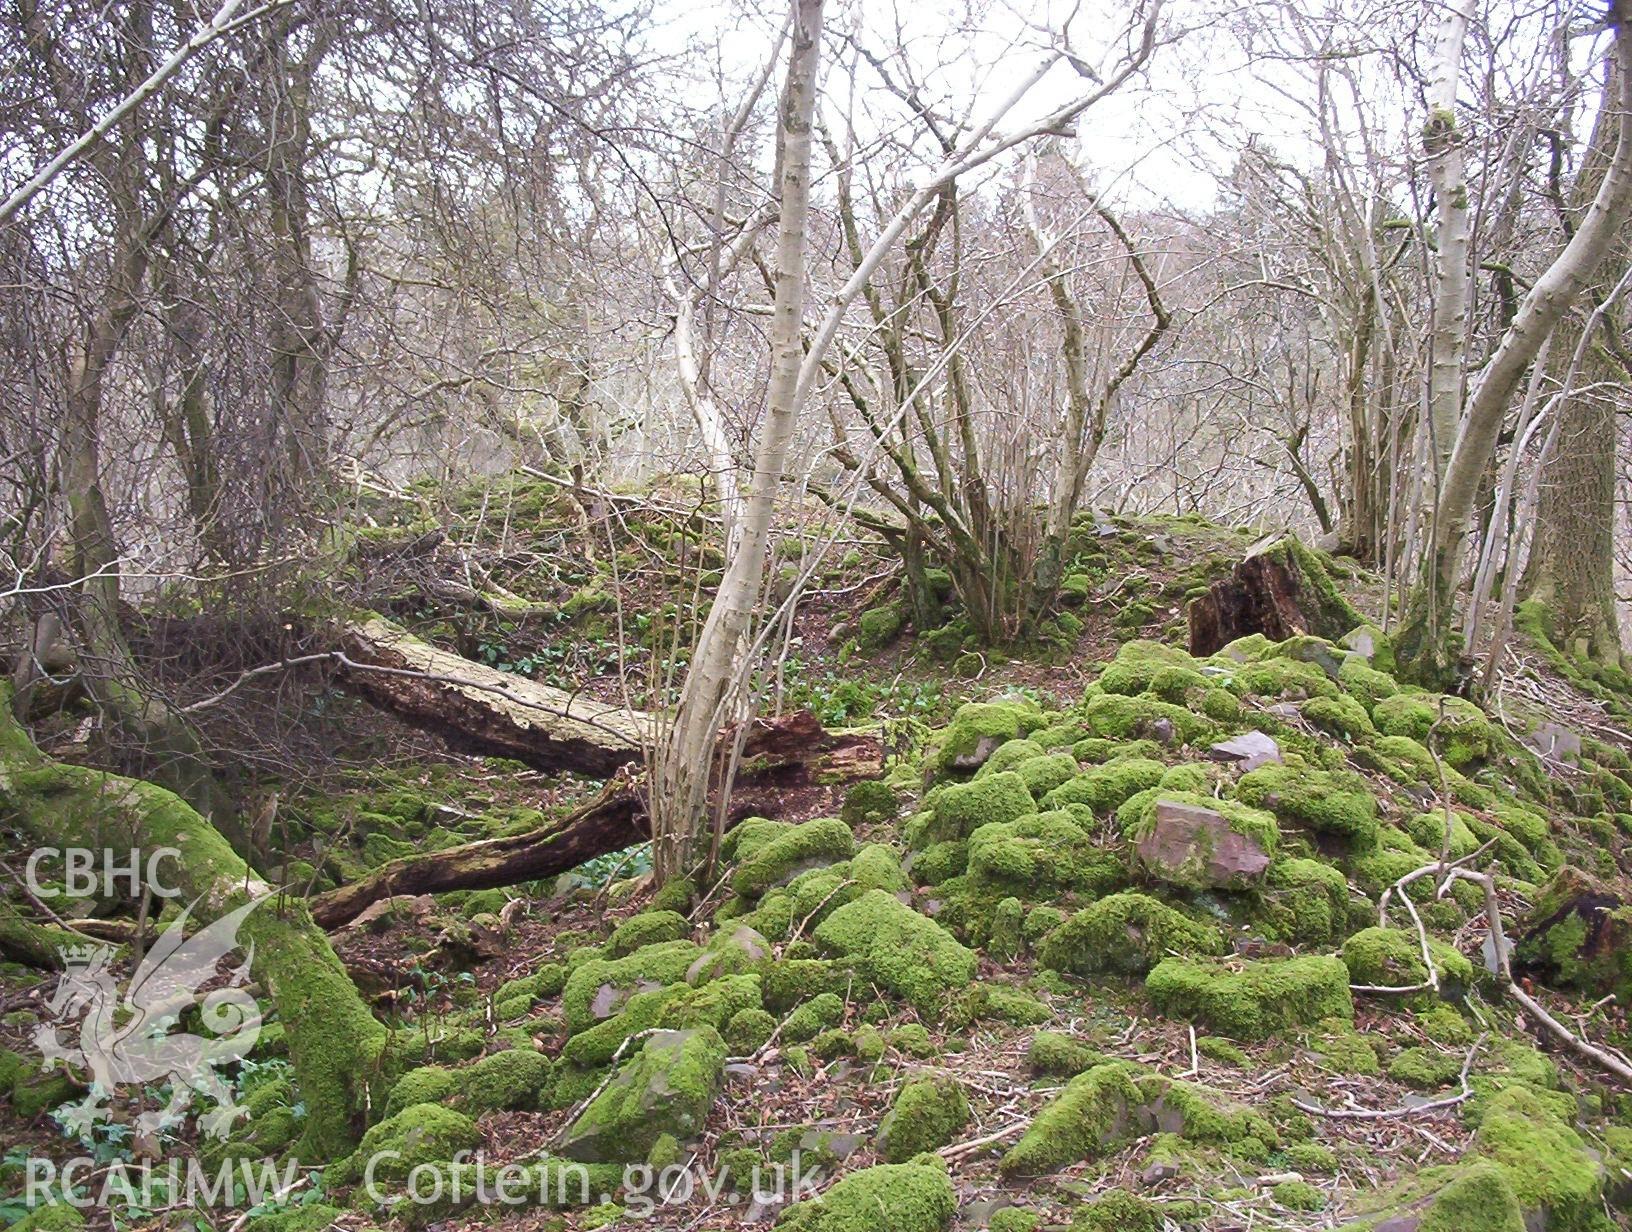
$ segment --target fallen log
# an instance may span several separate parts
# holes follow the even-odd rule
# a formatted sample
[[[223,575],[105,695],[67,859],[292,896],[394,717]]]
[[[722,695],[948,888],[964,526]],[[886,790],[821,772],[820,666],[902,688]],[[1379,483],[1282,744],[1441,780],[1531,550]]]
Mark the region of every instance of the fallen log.
[[[501,672],[425,642],[388,620],[374,615],[348,624],[342,632],[342,672],[347,685],[415,725],[475,751],[512,757],[538,770],[569,770],[604,778],[624,765],[642,759],[655,727],[651,714],[607,705],[526,678]]]
[[[1363,617],[1337,590],[1319,557],[1292,535],[1276,535],[1255,544],[1235,567],[1231,576],[1212,583],[1207,593],[1193,601],[1188,608],[1190,653],[1198,657],[1213,654],[1235,639],[1259,632],[1273,642],[1308,633],[1334,641],[1363,623]]]
[[[362,879],[308,899],[312,917],[325,929],[334,930],[353,920],[373,903],[392,896],[502,887],[557,876],[603,854],[642,843],[651,836],[644,787],[629,767],[619,771],[593,800],[565,815],[521,835],[478,841],[445,850],[392,860]],[[844,783],[876,776],[882,767],[883,747],[872,735],[827,732],[809,710],[772,720],[754,720],[743,739],[742,766],[732,800],[731,821],[752,814],[775,816],[789,792],[820,785],[834,795]],[[726,732],[721,742],[724,747],[734,734]]]
[[[389,862],[361,880],[324,892],[308,900],[313,918],[322,927],[331,931],[349,922],[376,901],[394,896],[501,887],[558,875],[603,854],[638,844],[647,838],[645,801],[626,775],[619,774],[590,803],[522,835],[473,842],[434,853],[405,857]]]

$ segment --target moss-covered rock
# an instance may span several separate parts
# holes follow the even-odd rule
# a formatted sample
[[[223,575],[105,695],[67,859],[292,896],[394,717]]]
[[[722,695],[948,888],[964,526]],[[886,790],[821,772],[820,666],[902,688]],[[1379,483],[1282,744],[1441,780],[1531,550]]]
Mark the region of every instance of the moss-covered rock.
[[[1184,707],[1142,695],[1134,697],[1116,694],[1103,693],[1088,699],[1082,710],[1083,722],[1097,736],[1123,740],[1141,738],[1155,739],[1159,744],[1197,744],[1214,733],[1214,724],[1208,719]]]
[[[330,1166],[325,1175],[326,1184],[345,1185],[361,1181],[371,1161],[376,1179],[391,1184],[400,1184],[416,1166],[450,1163],[459,1152],[471,1151],[481,1144],[481,1135],[471,1118],[459,1111],[436,1104],[413,1104],[369,1129],[353,1154]]]
[[[1039,1031],[1028,1048],[1026,1060],[1027,1066],[1034,1074],[1069,1078],[1109,1062],[1111,1058],[1077,1039],[1057,1032]]]
[[[859,973],[882,987],[903,996],[922,1012],[934,1012],[948,992],[968,985],[976,969],[976,956],[936,922],[919,914],[885,891],[874,890],[835,911],[815,929],[815,941],[830,952],[850,959]]]
[[[1291,764],[1263,766],[1244,775],[1235,787],[1237,800],[1270,811],[1284,822],[1343,839],[1352,850],[1363,851],[1376,846],[1378,827],[1378,805],[1372,788],[1360,775],[1345,771],[1331,772]]]
[[[1556,1108],[1532,1088],[1517,1084],[1492,1096],[1485,1106],[1473,1144],[1474,1153],[1500,1167],[1527,1219],[1542,1215],[1545,1227],[1585,1231],[1600,1227],[1603,1163]]]
[[[1428,971],[1423,959],[1420,939],[1415,932],[1383,927],[1371,927],[1351,935],[1342,946],[1341,957],[1353,985],[1389,988],[1414,987],[1428,983]],[[1467,987],[1473,983],[1474,969],[1470,960],[1450,946],[1430,936],[1429,949],[1442,987]]]
[[[1124,892],[1100,899],[1074,915],[1048,935],[1039,946],[1039,961],[1046,967],[1084,976],[1106,973],[1141,975],[1165,958],[1174,955],[1215,955],[1223,952],[1223,938],[1217,928],[1189,919],[1176,909],[1138,892]]]
[[[691,925],[683,915],[673,911],[647,911],[631,917],[615,928],[604,947],[607,956],[615,958],[627,956],[648,945],[685,939],[691,935]]]
[[[937,735],[926,756],[926,766],[932,775],[970,773],[976,770],[1005,742],[1024,735],[1043,724],[1042,710],[1030,701],[966,703],[956,711],[950,724]]]
[[[879,1165],[847,1175],[816,1199],[792,1204],[775,1225],[783,1232],[939,1232],[950,1224],[957,1205],[955,1192],[944,1162],[930,1154],[907,1163]]]
[[[1237,962],[1210,962],[1173,958],[1158,964],[1146,979],[1146,992],[1164,1015],[1196,1021],[1232,1038],[1258,1040],[1279,1029],[1315,1023],[1327,1018],[1353,1019],[1348,969],[1335,957],[1307,956],[1292,959]]]
[[[1101,815],[1109,813],[1135,794],[1156,786],[1161,782],[1168,768],[1161,762],[1142,757],[1128,757],[1117,759],[1070,777],[1041,798],[1043,808],[1062,809],[1073,804],[1084,805]]]
[[[1008,822],[1036,811],[1036,804],[1022,777],[1015,771],[1005,771],[964,784],[951,784],[940,790],[933,798],[934,825],[918,845],[966,838],[983,825]]]
[[[784,1020],[779,1038],[788,1043],[801,1043],[809,1041],[825,1030],[836,1026],[844,1019],[845,1005],[842,998],[831,992],[821,992],[801,1004]]]
[[[1098,846],[1074,814],[1061,809],[1022,816],[1012,822],[983,825],[968,840],[968,871],[975,884],[1008,894],[1040,895],[1045,890],[1078,890],[1098,894],[1116,886],[1125,878],[1123,863],[1114,853]]]
[[[991,927],[986,946],[987,955],[997,962],[1011,962],[1018,958],[1024,947],[1024,907],[1019,898],[1011,896],[1001,900],[993,914]]]
[[[1245,890],[1261,883],[1280,844],[1280,831],[1273,814],[1232,801],[1219,800],[1193,793],[1161,791],[1149,798],[1131,820],[1127,835],[1133,842],[1137,866],[1149,877],[1190,890],[1226,889]]]
[[[662,1134],[671,1134],[678,1140],[687,1141],[700,1131],[719,1090],[727,1049],[722,1037],[711,1026],[687,1030],[661,1031],[647,1038],[638,1055],[625,1064],[564,1133],[557,1150],[562,1157],[588,1162],[642,1162]]]
[[[481,1059],[459,1073],[460,1106],[467,1111],[489,1111],[537,1108],[541,1106],[553,1076],[553,1064],[549,1058],[531,1050],[518,1048],[496,1053]]]
[[[894,820],[898,814],[899,802],[895,790],[887,783],[881,780],[869,780],[854,784],[847,792],[840,813],[840,819],[853,830],[861,826],[881,823]]]
[[[951,1077],[929,1077],[908,1082],[900,1090],[893,1105],[880,1124],[876,1149],[887,1163],[903,1163],[924,1152],[933,1151],[949,1144],[970,1120],[970,1107],[962,1086]]]
[[[1264,1117],[1202,1086],[1172,1080],[1127,1062],[1113,1062],[1094,1067],[1071,1079],[1058,1096],[1042,1109],[1014,1147],[1003,1157],[1000,1166],[1006,1175],[1037,1175],[1079,1160],[1096,1160],[1145,1134],[1174,1129],[1187,1140],[1214,1146],[1255,1138],[1267,1144],[1278,1140],[1273,1127]]]
[[[732,889],[739,895],[754,897],[812,867],[848,859],[854,854],[855,842],[850,827],[837,818],[825,818],[792,826],[769,841],[755,847],[744,857],[739,844],[738,856],[739,862],[731,880]]]
[[[569,1030],[576,1033],[617,1014],[632,997],[641,993],[684,982],[689,968],[704,953],[699,947],[687,941],[674,941],[645,947],[625,957],[616,959],[589,958],[575,966],[565,982],[561,996],[562,1009]]]

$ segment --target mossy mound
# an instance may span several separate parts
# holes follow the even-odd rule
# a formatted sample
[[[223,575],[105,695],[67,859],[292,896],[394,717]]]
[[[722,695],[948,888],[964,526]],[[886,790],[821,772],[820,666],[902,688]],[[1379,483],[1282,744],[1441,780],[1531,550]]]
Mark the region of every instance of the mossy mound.
[[[950,1077],[930,1077],[907,1082],[901,1089],[893,1105],[880,1124],[877,1141],[878,1154],[888,1163],[903,1163],[922,1153],[936,1150],[951,1143],[957,1134],[970,1120],[970,1107],[962,1085]]]
[[[754,897],[802,872],[819,865],[849,859],[854,852],[855,840],[849,826],[837,818],[827,818],[790,826],[751,844],[746,852],[740,839],[737,850],[738,865],[731,878],[732,889],[739,895]]]
[[[1371,927],[1351,935],[1343,944],[1341,956],[1352,984],[1386,988],[1416,987],[1428,983],[1429,974],[1423,958],[1421,942],[1416,933],[1394,928]],[[1454,988],[1472,986],[1475,971],[1470,960],[1450,946],[1430,936],[1429,949],[1442,987]]]
[[[1074,915],[1045,937],[1038,950],[1039,961],[1046,967],[1083,976],[1103,974],[1143,975],[1161,960],[1173,955],[1215,955],[1223,952],[1223,937],[1217,928],[1188,918],[1176,909],[1140,892],[1124,892],[1100,899]]]
[[[956,1194],[944,1162],[934,1155],[923,1155],[907,1163],[878,1165],[845,1176],[818,1198],[789,1206],[775,1226],[784,1232],[939,1232],[950,1224],[957,1207]]]
[[[985,824],[970,836],[967,849],[968,872],[976,885],[1004,893],[1040,897],[1053,892],[1077,890],[1100,895],[1126,879],[1122,859],[1097,844],[1089,832],[1075,813],[1063,809],[1024,815],[1011,822]]]
[[[1000,1169],[1009,1176],[1038,1175],[1079,1160],[1093,1161],[1121,1148],[1136,1137],[1160,1131],[1175,1132],[1185,1140],[1200,1144],[1221,1145],[1253,1139],[1273,1145],[1279,1137],[1266,1117],[1207,1088],[1166,1078],[1130,1062],[1111,1062],[1094,1067],[1074,1077],[1054,1100],[1044,1107],[1012,1149],[1001,1159]]]
[[[582,1162],[643,1162],[659,1138],[666,1133],[683,1142],[698,1134],[719,1090],[727,1051],[724,1041],[712,1026],[687,1030],[661,1031],[647,1038],[638,1055],[626,1063],[565,1131],[557,1148],[561,1156]]]
[[[968,985],[976,969],[976,956],[936,922],[912,910],[889,893],[875,889],[834,912],[815,929],[816,942],[831,953],[850,959],[862,976],[910,1001],[921,1013],[938,1010],[948,992]]]
[[[390,1184],[400,1184],[416,1166],[450,1163],[459,1152],[475,1150],[481,1144],[482,1136],[469,1116],[450,1108],[427,1103],[412,1105],[367,1130],[354,1154],[330,1166],[324,1177],[329,1185],[345,1185],[361,1181],[370,1162],[374,1165],[373,1177]]]
[[[1229,962],[1168,959],[1153,968],[1146,980],[1146,992],[1163,1015],[1196,1021],[1232,1038],[1258,1040],[1284,1028],[1311,1024],[1327,1018],[1353,1019],[1348,970],[1336,957],[1308,956],[1290,959]]]
[[[1036,811],[1036,803],[1023,778],[1016,771],[1005,771],[964,784],[951,784],[936,793],[929,802],[933,813],[933,824],[925,829],[922,840],[914,846],[926,846],[931,842],[950,841],[967,838],[976,830],[985,825],[1012,821]]]
[[[1235,788],[1236,799],[1274,813],[1281,821],[1344,840],[1351,850],[1362,851],[1376,847],[1378,828],[1378,808],[1374,790],[1360,775],[1346,771],[1325,771],[1294,764],[1289,760],[1288,764],[1260,767],[1243,776]]]

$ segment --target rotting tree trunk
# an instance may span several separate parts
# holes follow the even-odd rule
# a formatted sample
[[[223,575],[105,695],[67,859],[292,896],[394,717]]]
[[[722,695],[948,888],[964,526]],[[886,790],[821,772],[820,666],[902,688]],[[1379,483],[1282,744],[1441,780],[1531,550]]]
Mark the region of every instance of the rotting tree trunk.
[[[648,839],[645,804],[626,776],[618,775],[592,802],[525,834],[470,843],[438,852],[392,860],[361,880],[315,896],[309,901],[314,921],[331,931],[348,923],[373,903],[392,896],[502,887],[559,875],[602,855],[635,845]]]
[[[646,792],[629,772],[620,772],[594,800],[525,834],[470,843],[441,851],[393,860],[359,881],[317,895],[310,901],[314,920],[327,929],[342,927],[375,902],[391,896],[503,887],[556,876],[602,855],[644,842],[651,835]],[[766,788],[773,797],[786,789],[820,783],[836,784],[874,776],[882,766],[883,750],[876,738],[849,733],[828,733],[810,711],[802,711],[773,720],[754,720],[744,738],[739,785],[749,800],[755,788]],[[721,735],[719,753],[735,744],[734,732]]]
[[[650,714],[606,705],[515,675],[501,672],[425,642],[389,621],[373,615],[346,626],[343,638],[347,685],[420,727],[483,753],[510,756],[542,771],[570,770],[602,778],[643,757],[654,726]]]
[[[1360,613],[1339,593],[1319,558],[1294,537],[1286,536],[1260,542],[1236,566],[1231,577],[1213,583],[1208,593],[1189,604],[1190,653],[1200,656],[1212,654],[1236,639],[1258,632],[1275,642],[1304,633],[1335,640],[1364,622]]]
[[[206,923],[272,891],[206,819],[173,792],[148,782],[52,762],[41,755],[6,707],[0,705],[0,811],[39,843],[56,847],[76,845],[128,859],[134,849],[174,848],[181,853],[165,873],[194,904],[194,918]],[[307,1164],[337,1158],[352,1149],[370,1107],[379,1104],[388,1032],[373,1017],[321,931],[311,921],[303,902],[270,900],[248,914],[238,936],[243,948],[253,947],[251,969],[286,1029],[291,1063],[309,1117],[296,1154]]]

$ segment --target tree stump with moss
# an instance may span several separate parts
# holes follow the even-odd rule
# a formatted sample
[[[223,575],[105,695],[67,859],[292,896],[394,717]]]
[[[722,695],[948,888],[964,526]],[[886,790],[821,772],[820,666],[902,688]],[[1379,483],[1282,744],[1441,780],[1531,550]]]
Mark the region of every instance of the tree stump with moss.
[[[1231,576],[1213,583],[1206,594],[1191,602],[1188,610],[1190,653],[1197,656],[1211,655],[1238,638],[1258,633],[1275,642],[1306,634],[1335,640],[1364,622],[1359,612],[1341,595],[1319,557],[1291,535],[1273,537],[1256,544],[1235,567]]]

